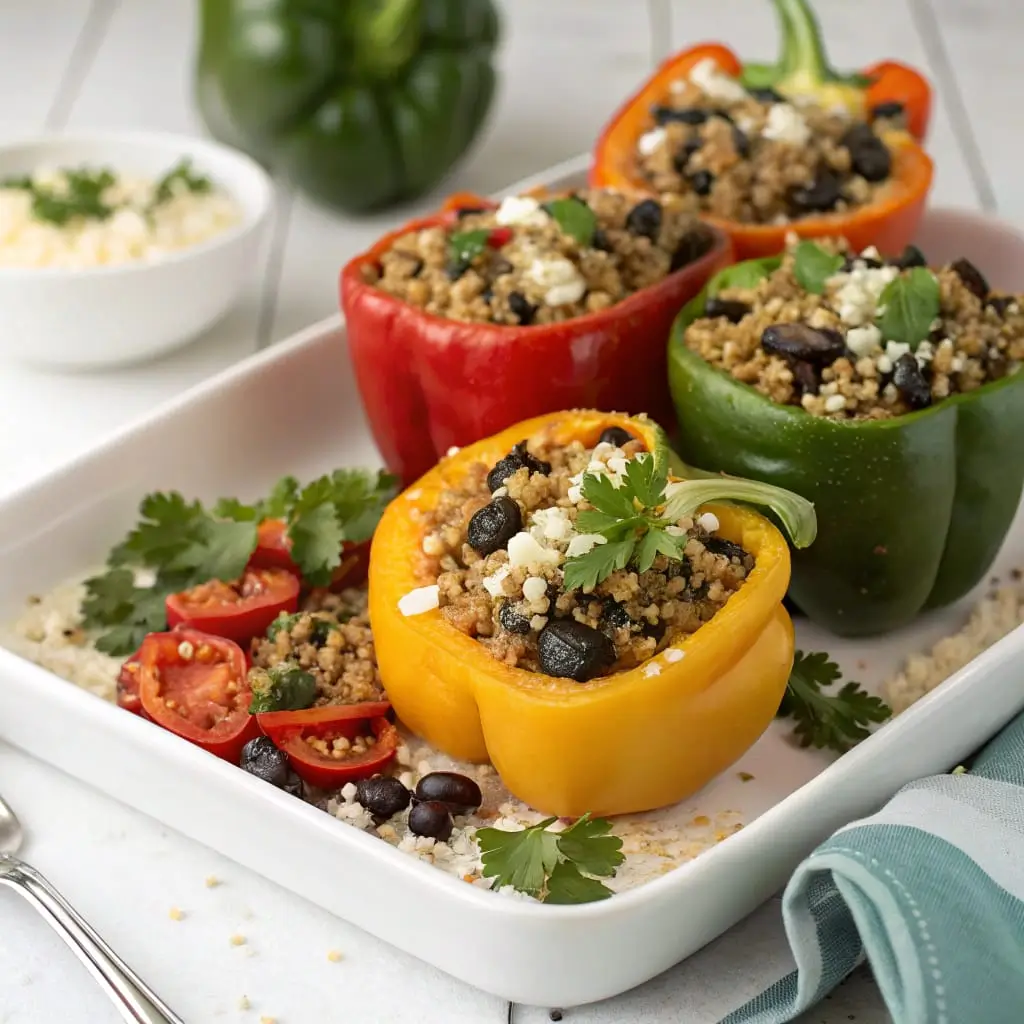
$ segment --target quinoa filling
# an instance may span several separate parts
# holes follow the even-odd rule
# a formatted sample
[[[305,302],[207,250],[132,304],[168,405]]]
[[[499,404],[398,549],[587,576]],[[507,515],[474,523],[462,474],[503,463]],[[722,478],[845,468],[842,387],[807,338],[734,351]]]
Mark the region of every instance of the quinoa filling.
[[[1024,310],[1021,296],[995,293],[979,270],[965,258],[931,272],[922,253],[912,246],[896,259],[885,259],[873,248],[851,254],[841,239],[791,245],[779,265],[757,281],[723,289],[707,301],[704,315],[685,329],[685,344],[702,358],[779,403],[799,406],[811,414],[836,419],[884,419],[924,408],[955,394],[967,392],[1016,372],[1024,355]]]
[[[363,268],[365,281],[431,314],[455,320],[523,326],[561,321],[606,309],[699,258],[711,248],[711,234],[694,218],[688,202],[676,195],[638,200],[612,190],[586,190],[545,202],[529,196],[507,197],[497,209],[462,209],[452,225],[429,227],[401,235],[381,257],[379,264]]]
[[[494,467],[473,463],[459,488],[448,490],[426,518],[419,575],[425,584],[437,583],[439,608],[449,623],[480,642],[498,661],[533,672],[585,680],[636,667],[698,629],[721,609],[754,567],[754,559],[738,545],[716,535],[719,524],[714,514],[680,518],[665,525],[665,546],[672,554],[658,553],[642,572],[636,557],[619,567],[608,565],[583,585],[572,585],[580,558],[602,548],[607,538],[586,531],[586,515],[594,508],[584,495],[588,477],[606,478],[616,490],[626,486],[631,462],[654,458],[639,440],[613,426],[592,449],[578,442],[560,446],[545,432],[520,443]],[[669,661],[682,652],[667,651]]]
[[[687,78],[674,81],[666,101],[651,108],[651,127],[637,140],[637,158],[641,174],[657,192],[678,194],[688,200],[693,210],[738,222],[756,224],[779,224],[814,215],[845,212],[877,201],[892,189],[892,155],[882,136],[898,124],[903,112],[888,108],[876,110],[873,122],[853,121],[845,110],[826,110],[812,104],[793,105],[772,89],[747,89],[708,58],[695,65]]]

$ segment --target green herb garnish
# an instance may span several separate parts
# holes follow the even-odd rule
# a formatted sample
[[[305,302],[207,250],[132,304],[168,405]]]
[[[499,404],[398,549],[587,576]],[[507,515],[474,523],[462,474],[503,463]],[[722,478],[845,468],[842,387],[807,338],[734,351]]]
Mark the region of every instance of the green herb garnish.
[[[830,253],[812,241],[801,241],[795,249],[794,274],[800,285],[809,292],[816,294],[823,294],[826,281],[836,273],[844,263],[844,257],[840,254]]]
[[[940,315],[940,288],[938,280],[932,271],[924,267],[915,267],[891,281],[881,293],[878,304],[882,311],[876,319],[876,324],[884,339],[906,344],[913,350],[930,335],[933,323]]]
[[[463,232],[455,232],[450,235],[448,241],[447,261],[449,273],[459,277],[486,248],[491,231],[487,228]]]
[[[725,268],[713,277],[708,286],[708,294],[715,295],[726,289],[752,289],[769,276],[781,265],[781,257],[776,256],[749,260]]]
[[[604,819],[595,819],[586,814],[562,832],[551,832],[548,827],[559,819],[552,817],[526,829],[512,832],[491,828],[477,829],[476,839],[481,855],[483,877],[493,878],[492,888],[508,886],[550,904],[577,904],[606,899],[614,893],[599,879],[613,876],[624,859],[621,839],[610,834],[612,823]]]
[[[304,710],[312,705],[318,695],[315,677],[294,663],[282,662],[267,669],[257,668],[250,670],[249,681],[253,693],[248,713],[255,714],[280,711]]]
[[[310,614],[312,621],[310,632],[310,642],[317,646],[323,645],[327,640],[331,632],[339,630],[342,618],[329,618],[322,614],[301,612],[292,614],[281,612],[268,628],[265,635],[268,640],[275,641],[280,631],[291,631],[297,624],[304,614]]]
[[[303,489],[292,476],[281,479],[266,499],[247,505],[235,499],[220,499],[210,511],[197,501],[187,502],[178,492],[148,494],[140,504],[140,523],[109,553],[107,572],[86,581],[86,596],[82,607],[83,627],[102,632],[95,643],[98,649],[117,656],[133,653],[147,633],[166,628],[164,601],[167,595],[215,579],[231,582],[241,576],[257,544],[258,524],[267,517],[284,519],[293,557],[309,586],[326,586],[341,562],[343,542],[361,543],[369,538],[394,490],[394,479],[382,472],[343,468],[313,481]],[[152,586],[135,586],[133,568],[156,571]]]
[[[794,734],[802,747],[828,748],[843,753],[870,735],[869,725],[883,722],[891,716],[891,709],[880,699],[866,692],[857,682],[849,681],[837,692],[825,692],[841,678],[841,670],[824,652],[807,653],[797,651],[784,696],[776,717],[792,717],[795,721]]]
[[[593,210],[583,201],[574,197],[568,197],[553,200],[544,204],[544,207],[563,232],[576,240],[581,247],[590,246],[597,228],[597,217]]]
[[[201,193],[209,193],[212,189],[212,182],[208,177],[193,172],[191,158],[185,157],[161,178],[155,187],[153,205],[155,206],[168,201],[181,192]]]
[[[115,208],[103,201],[102,193],[116,182],[115,175],[109,169],[92,170],[84,168],[65,171],[66,189],[28,181],[28,189],[32,194],[32,214],[37,219],[62,227],[77,217],[104,221],[115,212]]]

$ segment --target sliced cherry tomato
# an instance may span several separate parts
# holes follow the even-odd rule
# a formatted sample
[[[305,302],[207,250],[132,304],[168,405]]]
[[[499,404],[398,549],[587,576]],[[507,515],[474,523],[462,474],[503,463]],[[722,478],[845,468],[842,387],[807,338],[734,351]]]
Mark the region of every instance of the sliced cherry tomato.
[[[125,661],[118,676],[116,690],[116,698],[118,706],[134,714],[142,714],[142,708],[141,699],[139,693],[139,656],[137,652]]]
[[[288,755],[291,766],[298,776],[311,785],[328,790],[340,788],[349,782],[368,777],[380,771],[395,755],[399,740],[397,728],[384,716],[390,709],[389,701],[336,706],[327,706],[292,712],[270,712],[256,716],[261,729]],[[352,742],[358,736],[374,736],[374,743],[364,752],[344,757],[335,757],[317,748],[342,738]]]
[[[291,541],[287,534],[286,523],[280,519],[267,519],[260,523],[258,530],[257,546],[250,560],[250,568],[282,568],[301,576],[301,571],[291,556]],[[332,588],[358,586],[366,580],[370,542],[356,544],[344,542],[341,563],[333,573]]]
[[[242,643],[262,634],[281,611],[290,614],[298,610],[300,582],[294,574],[283,569],[250,569],[246,570],[240,580],[229,584],[216,579],[169,596],[166,601],[168,623],[173,628],[181,625]]]
[[[179,629],[172,632],[148,634],[137,654],[139,694],[144,715],[155,723],[218,756],[237,764],[242,746],[261,731],[255,717],[248,710],[252,695],[248,684],[243,650],[231,640],[189,629]]]

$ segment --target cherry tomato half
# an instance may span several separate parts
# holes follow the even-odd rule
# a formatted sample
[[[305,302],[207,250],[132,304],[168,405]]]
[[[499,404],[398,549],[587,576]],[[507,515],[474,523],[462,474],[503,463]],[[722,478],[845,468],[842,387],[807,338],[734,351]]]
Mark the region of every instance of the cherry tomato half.
[[[301,576],[301,571],[291,556],[291,541],[287,534],[286,523],[280,519],[267,519],[260,523],[258,530],[257,546],[250,560],[250,568],[281,568]],[[333,573],[332,588],[357,586],[365,581],[368,567],[369,542],[357,544],[344,541],[342,549],[342,561]]]
[[[165,601],[169,626],[173,628],[181,625],[242,643],[262,634],[281,612],[291,614],[298,610],[300,583],[295,574],[283,569],[250,569],[246,570],[240,580],[230,583],[213,580],[169,596]]]
[[[399,740],[397,728],[385,716],[390,708],[388,701],[337,706],[327,706],[292,712],[270,712],[256,716],[264,733],[288,755],[291,766],[298,776],[311,785],[327,790],[338,789],[347,783],[368,777],[380,771],[395,755]],[[362,753],[336,758],[318,748],[339,739],[354,741],[358,736],[373,737],[373,743]]]
[[[117,680],[116,691],[116,698],[118,706],[134,714],[142,714],[142,708],[138,678],[140,666],[138,652],[127,659],[122,666]]]
[[[144,640],[136,656],[139,664],[137,678],[143,714],[151,721],[218,756],[237,764],[243,744],[260,733],[258,723],[248,710],[252,695],[248,685],[244,652],[231,640],[189,629],[178,629],[171,632],[150,634]]]

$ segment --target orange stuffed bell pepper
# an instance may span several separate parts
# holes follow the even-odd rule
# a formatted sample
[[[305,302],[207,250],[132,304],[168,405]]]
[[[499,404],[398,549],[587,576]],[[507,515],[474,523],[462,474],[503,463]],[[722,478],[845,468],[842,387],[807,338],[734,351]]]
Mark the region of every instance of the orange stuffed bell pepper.
[[[638,812],[675,803],[700,788],[748,749],[772,721],[785,689],[794,654],[793,628],[781,603],[789,582],[789,548],[776,526],[743,504],[769,506],[799,547],[811,542],[816,528],[812,505],[785,490],[684,468],[668,448],[662,430],[647,417],[577,410],[530,419],[444,459],[388,506],[371,548],[369,603],[380,673],[398,716],[407,727],[453,758],[493,764],[509,791],[542,813],[569,816]]]
[[[838,74],[828,65],[817,24],[806,0],[774,0],[782,27],[782,54],[775,65],[743,64],[731,50],[719,44],[702,44],[670,57],[609,121],[595,147],[590,178],[592,185],[691,196],[701,217],[730,234],[740,260],[779,253],[790,230],[806,238],[842,235],[859,251],[873,244],[883,251],[897,252],[910,243],[924,209],[933,176],[932,162],[920,145],[930,117],[931,91],[927,80],[912,68],[887,60],[856,74]]]

